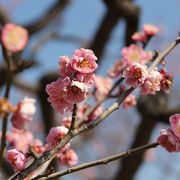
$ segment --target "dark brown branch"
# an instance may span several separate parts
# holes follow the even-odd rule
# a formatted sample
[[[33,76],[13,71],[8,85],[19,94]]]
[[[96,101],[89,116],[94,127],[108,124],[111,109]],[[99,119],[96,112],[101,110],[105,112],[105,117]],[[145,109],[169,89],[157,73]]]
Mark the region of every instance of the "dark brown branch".
[[[73,167],[63,171],[51,174],[51,175],[44,177],[40,176],[36,178],[34,178],[34,180],[38,179],[43,180],[52,179],[66,175],[78,171],[92,167],[102,165],[106,165],[111,162],[120,159],[130,157],[151,148],[156,148],[159,144],[156,142],[149,144],[136,148],[129,150],[125,152],[124,152],[111,156],[98,160],[87,163],[82,164],[78,166]]]
[[[39,31],[49,24],[50,22],[63,12],[63,11],[67,6],[69,4],[70,0],[57,0],[57,1],[52,7],[47,10],[46,14],[36,21],[31,24],[30,24],[24,27],[28,30],[28,31],[30,35],[31,35]]]

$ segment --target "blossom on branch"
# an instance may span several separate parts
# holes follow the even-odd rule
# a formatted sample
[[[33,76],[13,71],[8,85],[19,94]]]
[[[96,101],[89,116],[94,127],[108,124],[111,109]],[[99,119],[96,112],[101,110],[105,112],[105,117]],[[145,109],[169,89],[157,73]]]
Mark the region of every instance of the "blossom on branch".
[[[26,166],[27,159],[25,155],[26,154],[24,154],[21,152],[15,149],[11,149],[13,150],[8,150],[6,155],[7,159],[7,161],[11,164],[15,171],[19,171],[23,170]]]
[[[20,51],[24,49],[27,43],[28,39],[28,33],[26,29],[20,26],[10,23],[3,25],[3,27],[1,33],[1,42],[3,43],[4,47],[10,51],[15,53],[16,52]]]
[[[140,63],[135,63],[133,64],[124,70],[123,75],[125,78],[126,84],[131,86],[135,88],[136,87],[139,85],[143,84],[145,80],[147,75],[148,75],[147,66],[139,64]]]
[[[144,83],[142,84],[141,89],[142,94],[147,95],[147,94],[151,94],[153,95],[158,91],[160,91],[161,87],[161,83],[162,77],[160,73],[158,72],[157,68],[155,68],[149,72],[148,73],[148,74],[145,79]]]
[[[133,44],[128,47],[124,47],[121,52],[123,60],[127,62],[127,64],[132,65],[134,63],[146,64],[148,62],[152,59],[152,53],[150,51],[148,52],[145,51],[140,47],[134,44]]]
[[[81,49],[76,50],[73,55],[72,59],[71,64],[73,68],[74,69],[79,72],[84,73],[90,73],[94,72],[97,68],[98,66],[96,62],[97,58],[94,54],[92,50],[88,49],[81,48]]]

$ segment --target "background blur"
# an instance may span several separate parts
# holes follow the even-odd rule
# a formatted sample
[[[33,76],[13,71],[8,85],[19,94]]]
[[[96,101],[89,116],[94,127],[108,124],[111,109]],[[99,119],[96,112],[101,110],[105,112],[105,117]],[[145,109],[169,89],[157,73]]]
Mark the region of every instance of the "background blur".
[[[38,102],[38,111],[35,122],[31,126],[35,134],[39,137],[44,140],[44,136],[41,131],[45,134],[52,125],[57,124],[61,118],[59,114],[53,114],[50,109],[46,115],[47,107],[43,100],[47,98],[44,92],[45,84],[53,79],[57,72],[58,57],[62,55],[68,55],[71,57],[73,51],[80,47],[87,47],[93,49],[99,60],[100,65],[97,74],[107,76],[107,70],[112,67],[115,60],[120,59],[121,48],[131,43],[129,36],[137,30],[140,30],[144,23],[150,23],[160,27],[160,33],[155,37],[151,41],[147,48],[149,50],[155,50],[162,51],[173,41],[180,30],[180,0],[154,0],[150,1],[144,0],[137,0],[135,1],[127,0],[42,0],[0,0],[0,16],[4,17],[5,13],[8,21],[25,26],[29,30],[30,40],[22,56],[26,60],[33,60],[33,66],[15,76],[15,84],[11,92],[11,99],[13,103],[16,103],[25,96],[35,97]],[[154,113],[154,109],[159,109],[158,104],[159,97],[150,98],[152,102],[147,98],[144,105],[141,98],[139,102],[139,110],[133,108],[127,111],[121,109],[114,113],[103,123],[93,131],[75,139],[72,144],[76,151],[79,157],[79,164],[88,161],[99,159],[106,156],[114,154],[134,146],[146,144],[144,143],[155,140],[159,133],[160,129],[168,127],[167,120],[168,114],[175,109],[179,109],[179,104],[180,94],[178,93],[180,82],[180,66],[179,62],[180,52],[180,47],[177,47],[167,58],[167,69],[175,76],[173,86],[168,98],[163,95],[160,97],[165,99],[167,111]],[[146,152],[145,156],[142,154],[120,162],[116,161],[106,166],[97,167],[85,170],[66,176],[60,179],[75,179],[79,180],[90,179],[112,179],[127,180],[131,179],[140,180],[180,180],[180,154],[171,154],[160,148],[157,149]],[[147,103],[151,107],[152,111],[147,108],[147,113],[143,113],[141,106],[145,107]],[[3,67],[3,60],[0,52],[0,67]],[[3,83],[1,83],[0,96],[3,95]],[[113,101],[108,101],[106,105],[107,106]],[[5,78],[1,74],[0,79]],[[118,7],[116,3],[120,3]],[[121,166],[125,167],[122,170]]]

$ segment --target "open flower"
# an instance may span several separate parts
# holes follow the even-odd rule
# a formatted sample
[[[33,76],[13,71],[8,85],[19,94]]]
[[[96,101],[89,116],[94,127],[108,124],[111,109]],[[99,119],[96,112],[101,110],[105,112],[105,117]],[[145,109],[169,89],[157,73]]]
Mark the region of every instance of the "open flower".
[[[56,81],[51,83],[46,86],[46,91],[48,94],[49,95],[48,100],[51,104],[52,106],[56,111],[61,113],[62,114],[66,111],[71,111],[73,108],[73,104],[68,102],[64,97],[66,92],[64,91],[66,90],[64,90],[67,85],[68,84],[70,83],[70,79],[68,78],[62,79],[64,78],[60,78]]]
[[[71,64],[73,68],[74,69],[79,72],[84,73],[90,73],[94,72],[97,68],[98,66],[96,62],[97,58],[94,54],[92,50],[88,49],[81,48],[81,49],[76,50],[73,55],[72,59]]]
[[[21,152],[15,149],[11,149],[13,150],[8,150],[7,153],[6,157],[7,157],[8,162],[11,164],[15,171],[20,171],[24,169],[26,165],[27,159],[25,155],[26,154],[24,154]]]
[[[17,52],[23,50],[28,40],[28,33],[26,29],[20,26],[13,24],[9,23],[5,25],[4,25],[1,32],[1,40],[6,49],[7,49],[12,52]]]
[[[125,76],[126,84],[131,86],[134,87],[135,87],[144,83],[144,79],[145,80],[148,73],[147,68],[147,66],[139,64],[140,63],[135,63],[133,64],[129,67],[124,70],[123,74],[124,78]]]
[[[151,94],[153,95],[157,92],[155,91],[160,91],[161,85],[162,76],[161,75],[158,71],[157,68],[155,68],[149,72],[148,75],[145,80],[141,87],[142,94],[147,95],[147,94]]]
[[[133,44],[128,47],[124,47],[121,52],[122,53],[122,57],[127,63],[128,64],[130,65],[134,63],[146,64],[148,61],[152,59],[152,54],[151,52],[147,52],[145,51],[140,47],[136,45]]]
[[[72,80],[70,84],[71,85],[66,86],[65,91],[66,91],[66,95],[65,93],[64,97],[66,100],[67,101],[72,104],[79,103],[83,101],[83,99],[84,101],[87,95],[87,90],[88,90],[86,85],[83,83],[78,81],[74,81]]]

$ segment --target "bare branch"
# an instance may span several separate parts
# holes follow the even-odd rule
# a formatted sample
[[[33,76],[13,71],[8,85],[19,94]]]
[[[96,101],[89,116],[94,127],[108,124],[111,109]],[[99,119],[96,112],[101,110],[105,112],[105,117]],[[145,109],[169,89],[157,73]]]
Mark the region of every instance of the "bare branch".
[[[111,156],[98,160],[82,164],[78,166],[73,167],[66,170],[54,173],[45,177],[42,177],[41,175],[33,179],[34,180],[38,179],[43,180],[47,180],[63,176],[78,171],[92,167],[101,165],[105,165],[113,161],[120,159],[129,157],[146,150],[151,148],[155,148],[159,145],[158,142],[154,142],[154,143],[149,144],[132,149],[125,152],[124,152]]]

